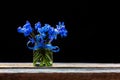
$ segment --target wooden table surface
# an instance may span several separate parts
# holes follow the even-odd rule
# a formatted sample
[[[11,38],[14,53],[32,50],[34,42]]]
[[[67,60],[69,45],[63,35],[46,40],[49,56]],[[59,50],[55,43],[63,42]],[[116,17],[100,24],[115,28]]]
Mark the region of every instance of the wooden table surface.
[[[120,73],[120,64],[116,64],[100,63],[54,63],[52,67],[34,67],[32,63],[0,63],[0,73],[108,73],[112,72],[116,73]]]
[[[53,66],[51,67],[80,67],[78,68],[83,67],[114,67],[112,68],[117,67],[119,68],[120,66],[120,64],[116,63],[53,63]],[[0,63],[0,68],[3,67],[34,67],[32,63]]]
[[[105,63],[54,63],[52,67],[34,67],[32,63],[0,63],[0,80],[120,80],[120,64],[116,64],[112,63],[113,64]]]

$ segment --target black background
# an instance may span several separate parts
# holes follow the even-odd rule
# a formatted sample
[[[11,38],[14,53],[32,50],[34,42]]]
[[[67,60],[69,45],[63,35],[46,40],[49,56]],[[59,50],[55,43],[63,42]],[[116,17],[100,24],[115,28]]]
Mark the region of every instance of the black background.
[[[119,62],[120,60],[117,58],[120,58],[117,54],[114,54],[114,56],[109,54],[106,44],[103,44],[108,41],[105,42],[105,37],[101,37],[101,36],[97,34],[96,29],[98,17],[100,15],[96,15],[96,9],[93,2],[83,1],[76,3],[75,5],[72,1],[70,5],[69,2],[65,3],[66,2],[59,2],[59,1],[55,3],[54,1],[50,3],[48,2],[43,2],[35,1],[33,2],[18,2],[7,5],[6,7],[4,6],[1,7],[0,20],[1,20],[0,39],[1,43],[0,56],[0,62],[32,62],[32,51],[27,48],[26,45],[28,39],[23,36],[23,34],[19,34],[16,29],[20,26],[22,26],[25,24],[26,20],[30,21],[30,22],[33,27],[35,23],[39,21],[44,25],[46,23],[50,24],[50,25],[54,26],[60,21],[64,21],[66,26],[66,28],[68,31],[68,36],[65,38],[60,38],[53,42],[54,45],[58,45],[60,48],[60,52],[56,53],[54,53],[54,62],[88,62],[93,63],[95,62],[100,63],[111,62],[109,63],[115,62]]]

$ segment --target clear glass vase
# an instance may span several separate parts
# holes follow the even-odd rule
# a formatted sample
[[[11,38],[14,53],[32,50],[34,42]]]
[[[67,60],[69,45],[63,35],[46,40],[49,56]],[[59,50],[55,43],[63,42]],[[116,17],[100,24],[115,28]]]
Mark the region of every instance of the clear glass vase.
[[[34,50],[33,53],[33,65],[35,66],[42,67],[46,67],[54,65],[53,64],[53,52],[47,49],[37,49],[39,50]]]

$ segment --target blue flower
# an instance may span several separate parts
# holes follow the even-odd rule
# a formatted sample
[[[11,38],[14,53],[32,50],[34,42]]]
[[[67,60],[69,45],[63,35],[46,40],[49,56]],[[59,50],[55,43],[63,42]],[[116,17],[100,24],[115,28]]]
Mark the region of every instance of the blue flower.
[[[52,26],[49,30],[48,35],[49,33],[49,42],[51,42],[55,39],[56,41],[58,33],[57,29],[54,29]]]
[[[48,32],[51,27],[49,24],[45,24],[42,28],[44,32]]]
[[[66,27],[61,27],[60,31],[59,29],[59,35],[60,33],[61,37],[66,37],[68,32],[65,28]]]
[[[38,31],[40,35],[44,38],[46,37],[46,34],[43,27],[42,28],[38,28]]]
[[[32,31],[32,28],[30,23],[28,22],[30,21],[26,21],[26,24],[22,27],[24,28],[18,27],[17,30],[19,33],[23,33],[25,37],[26,36],[29,36]]]
[[[64,23],[65,22],[58,22],[58,26],[57,24],[56,26],[58,30],[62,27],[65,26]]]
[[[68,32],[65,27],[64,22],[59,22],[57,26],[56,24],[56,28],[52,27],[50,26],[52,25],[46,24],[42,27],[40,22],[38,22],[36,23],[34,28],[35,28],[36,31],[37,29],[37,34],[35,33],[34,32],[32,29],[31,25],[29,21],[26,21],[26,24],[22,27],[18,27],[17,30],[19,33],[23,33],[25,37],[28,36],[29,40],[27,43],[27,47],[30,49],[34,50],[43,49],[43,48],[51,50],[53,52],[58,52],[60,50],[58,46],[54,46],[50,43],[54,40],[56,40],[58,35],[60,35],[62,37],[66,37]],[[30,45],[28,45],[32,43],[33,44],[32,48]]]
[[[38,28],[41,28],[41,23],[39,22],[38,21],[35,25],[35,30],[38,30]]]
[[[66,37],[68,32],[65,27],[64,22],[59,22],[58,25],[55,26],[58,28],[56,28],[61,36],[62,37]]]

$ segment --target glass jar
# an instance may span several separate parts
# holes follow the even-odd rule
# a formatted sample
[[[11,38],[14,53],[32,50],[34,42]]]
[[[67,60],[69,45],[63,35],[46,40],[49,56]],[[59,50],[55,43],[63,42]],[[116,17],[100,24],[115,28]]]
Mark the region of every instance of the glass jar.
[[[38,50],[33,50],[33,65],[35,66],[42,67],[46,67],[54,65],[53,64],[53,52],[48,49],[36,49]]]

